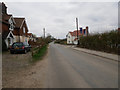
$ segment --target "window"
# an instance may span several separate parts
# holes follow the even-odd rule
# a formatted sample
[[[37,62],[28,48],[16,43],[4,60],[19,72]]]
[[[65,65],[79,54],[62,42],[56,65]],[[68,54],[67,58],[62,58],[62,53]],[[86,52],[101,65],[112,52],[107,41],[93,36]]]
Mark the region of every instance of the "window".
[[[80,32],[82,35],[82,28],[80,28]]]
[[[84,30],[84,34],[86,34],[86,30]]]
[[[13,23],[11,23],[9,27],[10,30],[13,30],[14,28]]]
[[[14,25],[12,19],[10,17],[9,22],[9,30],[14,30]]]
[[[23,33],[25,33],[25,27],[23,27]]]

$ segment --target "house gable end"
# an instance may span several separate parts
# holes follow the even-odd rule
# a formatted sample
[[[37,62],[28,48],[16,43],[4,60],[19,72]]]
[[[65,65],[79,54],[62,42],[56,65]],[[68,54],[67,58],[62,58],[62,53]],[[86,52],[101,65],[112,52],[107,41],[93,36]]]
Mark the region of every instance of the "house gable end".
[[[24,21],[20,29],[20,35],[22,36],[24,36],[22,35],[27,36],[28,30],[26,22]],[[24,32],[24,30],[25,30],[25,31]]]

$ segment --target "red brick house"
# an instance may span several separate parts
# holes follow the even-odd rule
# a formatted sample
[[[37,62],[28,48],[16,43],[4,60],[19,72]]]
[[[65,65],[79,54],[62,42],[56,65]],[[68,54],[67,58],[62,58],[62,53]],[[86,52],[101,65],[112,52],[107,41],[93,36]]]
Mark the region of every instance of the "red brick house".
[[[0,8],[1,6],[0,10],[2,7],[2,13],[0,13],[0,26],[2,30],[0,30],[0,32],[2,35],[2,39],[6,44],[7,48],[15,42],[21,42],[28,43],[28,28],[26,23],[25,18],[12,18],[14,17],[10,14],[7,14],[7,8],[5,4],[4,3],[0,3]]]
[[[1,8],[2,6],[2,11],[1,16],[2,16],[0,20],[0,23],[2,27],[1,34],[2,32],[2,40],[4,40],[6,44],[6,45],[8,48],[11,44],[12,46],[12,42],[13,43],[15,38],[12,32],[14,30],[15,24],[16,24],[12,15],[7,14],[7,8],[4,3],[0,3]]]
[[[16,22],[14,31],[13,32],[13,33],[15,37],[15,41],[13,42],[21,42],[28,43],[28,28],[26,23],[25,18],[14,18],[15,22]]]

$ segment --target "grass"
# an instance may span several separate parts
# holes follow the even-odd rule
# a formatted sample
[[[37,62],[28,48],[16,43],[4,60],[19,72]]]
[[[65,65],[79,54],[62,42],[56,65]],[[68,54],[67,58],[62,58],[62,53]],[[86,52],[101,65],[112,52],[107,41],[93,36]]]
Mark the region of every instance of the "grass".
[[[32,58],[33,58],[33,62],[36,61],[41,60],[44,55],[45,55],[47,51],[47,46],[49,45],[46,45],[44,46],[39,50],[38,51],[36,54],[34,54]]]

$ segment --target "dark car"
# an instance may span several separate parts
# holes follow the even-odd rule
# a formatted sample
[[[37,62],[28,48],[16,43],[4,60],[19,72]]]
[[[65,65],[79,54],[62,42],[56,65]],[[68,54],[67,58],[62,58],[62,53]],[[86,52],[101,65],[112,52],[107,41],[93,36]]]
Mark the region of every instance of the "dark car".
[[[14,42],[10,48],[10,52],[11,54],[20,52],[24,53],[28,53],[26,52],[30,51],[31,46],[28,44],[26,44],[22,42],[15,42],[15,44]]]

